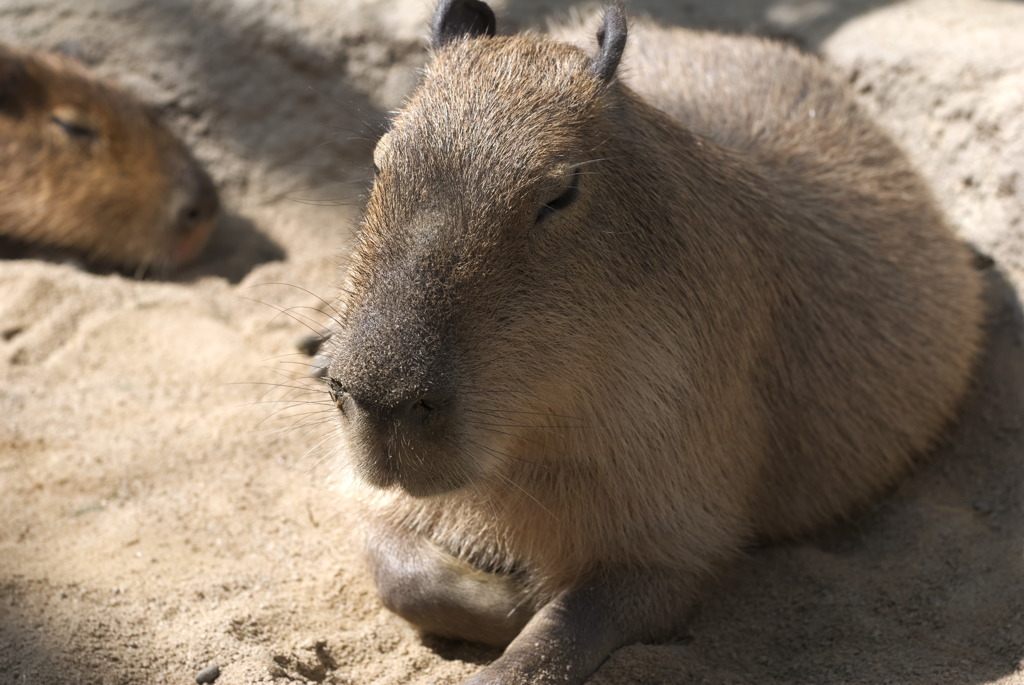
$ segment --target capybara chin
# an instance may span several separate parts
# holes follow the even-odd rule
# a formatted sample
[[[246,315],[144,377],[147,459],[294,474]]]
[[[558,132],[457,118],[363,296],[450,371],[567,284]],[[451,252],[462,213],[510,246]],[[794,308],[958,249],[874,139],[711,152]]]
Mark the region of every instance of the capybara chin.
[[[147,107],[126,92],[97,79],[75,60],[62,55],[23,51],[0,45],[0,237],[18,244],[73,255],[91,264],[124,268],[141,273],[166,271],[190,262],[202,251],[220,210],[217,193],[209,177],[184,146]]]
[[[508,647],[469,683],[581,683],[618,647],[635,641],[664,639],[680,628],[709,574],[753,540],[798,535],[855,510],[890,486],[951,421],[967,386],[981,336],[980,280],[967,247],[955,239],[907,161],[818,60],[775,42],[638,25],[628,44],[624,10],[613,4],[585,49],[534,35],[496,36],[493,12],[478,0],[442,0],[433,20],[433,60],[374,152],[376,175],[340,300],[338,328],[327,345],[329,393],[337,408],[343,458],[367,486],[368,556],[384,604],[427,632]]]

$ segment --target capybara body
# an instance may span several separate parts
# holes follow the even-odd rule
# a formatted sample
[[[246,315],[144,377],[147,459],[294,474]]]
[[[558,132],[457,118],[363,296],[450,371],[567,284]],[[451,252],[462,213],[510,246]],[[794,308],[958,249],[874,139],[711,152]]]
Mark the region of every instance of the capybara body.
[[[434,16],[432,62],[375,150],[376,174],[340,302],[338,328],[327,345],[329,391],[338,409],[344,458],[367,486],[368,554],[384,603],[429,633],[510,646],[471,683],[580,683],[623,643],[668,637],[684,620],[708,574],[752,540],[797,535],[853,511],[892,484],[949,423],[968,384],[981,336],[980,282],[967,247],[954,238],[910,165],[817,60],[778,43],[645,26],[629,39],[622,8],[611,6],[590,50],[531,35],[495,37],[493,14],[477,0],[444,0]]]
[[[151,109],[126,92],[91,75],[79,62],[63,55],[24,51],[0,45],[0,237],[19,244],[72,255],[92,264],[125,268],[142,272],[162,272],[192,261],[204,247],[218,214],[218,197],[211,180],[185,147],[156,117]]]

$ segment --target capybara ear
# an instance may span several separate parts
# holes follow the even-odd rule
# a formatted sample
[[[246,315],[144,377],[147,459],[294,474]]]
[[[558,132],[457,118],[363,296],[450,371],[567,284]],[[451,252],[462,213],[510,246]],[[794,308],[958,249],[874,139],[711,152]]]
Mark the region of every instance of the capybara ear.
[[[496,33],[496,21],[494,13],[487,4],[479,0],[441,0],[435,11],[432,22],[432,47],[439,48],[454,39],[465,36],[472,37],[485,35],[492,36]]]
[[[597,39],[599,50],[592,63],[592,72],[607,83],[614,77],[625,47],[628,29],[625,11],[621,3],[616,2],[605,6],[603,25],[597,30]]]

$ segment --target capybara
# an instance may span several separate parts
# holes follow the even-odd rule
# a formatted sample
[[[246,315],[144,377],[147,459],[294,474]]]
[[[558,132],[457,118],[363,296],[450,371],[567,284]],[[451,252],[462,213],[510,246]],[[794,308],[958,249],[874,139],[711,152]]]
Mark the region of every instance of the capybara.
[[[93,76],[78,60],[59,54],[25,51],[0,45],[0,237],[16,244],[69,255],[93,265],[116,267],[142,273],[163,273],[190,262],[202,251],[219,212],[218,196],[211,180],[181,141],[160,122],[153,110],[126,92]]]
[[[508,647],[469,681],[474,684],[581,683],[620,645],[669,637],[684,623],[710,574],[752,541],[797,536],[850,513],[885,491],[943,433],[966,390],[981,339],[980,275],[905,158],[819,60],[778,42],[639,25],[629,43],[623,7],[610,5],[588,50],[538,35],[497,36],[493,11],[477,0],[442,0],[433,20],[431,58],[420,85],[396,114],[373,154],[376,173],[339,301],[337,325],[325,347],[329,394],[337,409],[342,460],[363,483],[369,561],[384,604],[427,633]]]

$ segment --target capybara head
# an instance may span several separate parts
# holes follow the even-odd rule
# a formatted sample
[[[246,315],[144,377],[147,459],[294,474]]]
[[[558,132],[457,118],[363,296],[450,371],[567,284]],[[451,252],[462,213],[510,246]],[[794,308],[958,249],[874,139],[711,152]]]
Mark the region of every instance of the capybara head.
[[[596,58],[572,46],[521,36],[472,40],[473,36],[494,34],[493,16],[483,3],[461,3],[465,16],[439,11],[433,34],[434,59],[421,84],[375,148],[375,178],[349,271],[340,330],[333,336],[328,380],[360,473],[374,486],[399,486],[415,496],[446,492],[481,478],[497,478],[512,459],[509,442],[564,416],[567,394],[588,393],[588,377],[601,372],[590,310],[599,305],[613,254],[601,242],[601,232],[616,230],[622,206],[642,212],[644,207],[615,200],[624,192],[609,174],[588,174],[588,167],[608,156],[609,112],[614,110],[618,90],[613,77],[626,35],[621,13],[608,13],[620,25],[605,26]]]
[[[212,181],[181,142],[157,118],[155,112],[129,94],[90,75],[78,61],[61,55],[24,52],[0,45],[0,236],[28,244],[75,253],[91,263],[148,271],[173,269],[194,259],[204,247],[218,215],[219,203]]]

